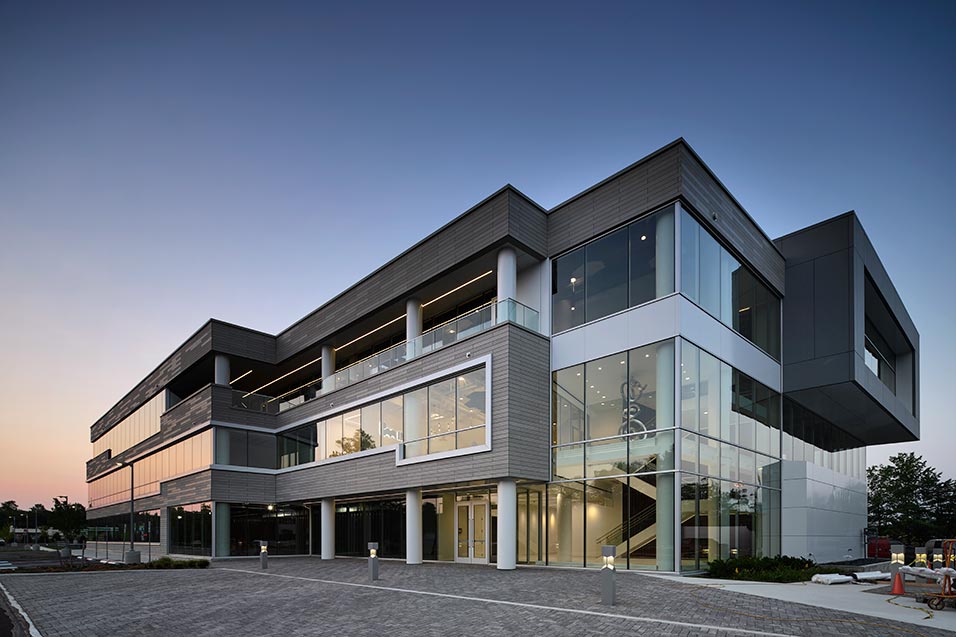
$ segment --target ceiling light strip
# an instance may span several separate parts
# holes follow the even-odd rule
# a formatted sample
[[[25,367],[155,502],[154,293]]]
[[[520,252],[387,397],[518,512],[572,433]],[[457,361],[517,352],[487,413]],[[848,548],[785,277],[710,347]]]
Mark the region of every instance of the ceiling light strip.
[[[243,395],[243,399],[253,394],[255,394],[277,382],[311,365],[321,361],[321,356],[277,378],[254,390]]]
[[[398,321],[406,318],[405,313],[372,330],[356,338],[341,346],[333,348],[337,351],[345,348],[366,337]]]
[[[251,369],[236,378],[231,381],[230,382],[230,386],[231,385],[237,382],[248,375],[252,373],[253,369]]]
[[[422,304],[423,308],[454,293],[475,282],[493,273],[495,270],[490,270],[482,274],[435,298],[427,302]]]

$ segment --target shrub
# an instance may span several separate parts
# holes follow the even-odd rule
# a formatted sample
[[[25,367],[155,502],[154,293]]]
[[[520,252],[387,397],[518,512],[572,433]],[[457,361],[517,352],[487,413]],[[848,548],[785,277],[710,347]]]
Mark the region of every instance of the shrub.
[[[783,556],[775,557],[746,557],[711,561],[708,576],[714,578],[755,581],[776,582],[784,583],[789,582],[808,581],[814,574],[833,571],[817,566],[811,559]]]
[[[208,568],[210,563],[209,560],[201,559],[175,560],[167,556],[164,556],[156,560],[146,564],[146,568],[153,569],[177,569]]]

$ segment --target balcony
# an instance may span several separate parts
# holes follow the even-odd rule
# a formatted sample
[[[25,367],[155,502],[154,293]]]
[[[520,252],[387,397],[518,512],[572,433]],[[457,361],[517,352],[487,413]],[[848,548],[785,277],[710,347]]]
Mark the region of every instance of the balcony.
[[[413,340],[403,342],[336,371],[332,376],[311,382],[281,396],[271,396],[233,390],[232,407],[273,414],[277,414],[329,393],[390,370],[406,362],[428,354],[469,337],[483,332],[499,324],[510,322],[535,332],[540,332],[538,312],[513,299],[506,299],[499,301],[493,301],[432,328]]]

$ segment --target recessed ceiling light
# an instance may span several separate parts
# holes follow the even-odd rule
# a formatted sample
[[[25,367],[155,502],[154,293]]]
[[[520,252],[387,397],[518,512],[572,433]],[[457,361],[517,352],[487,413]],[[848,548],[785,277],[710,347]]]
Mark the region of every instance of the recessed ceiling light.
[[[641,241],[647,240],[646,239],[646,235],[642,235],[641,237]]]

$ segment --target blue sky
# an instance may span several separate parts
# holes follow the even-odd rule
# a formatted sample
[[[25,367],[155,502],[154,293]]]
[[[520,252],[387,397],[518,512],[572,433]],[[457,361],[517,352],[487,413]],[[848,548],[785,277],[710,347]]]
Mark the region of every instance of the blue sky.
[[[890,3],[477,3],[465,7],[455,3],[24,3],[0,2],[0,316],[1,386],[0,432],[31,431],[0,446],[0,498],[32,503],[62,492],[83,500],[83,462],[88,454],[88,426],[210,316],[276,333],[507,182],[548,208],[681,135],[687,139],[771,237],[851,209],[856,209],[922,335],[922,443],[870,449],[871,463],[898,449],[915,449],[948,473],[955,442],[947,436],[954,353],[953,152],[956,147],[956,3]],[[37,472],[35,446],[43,447],[50,462]]]

